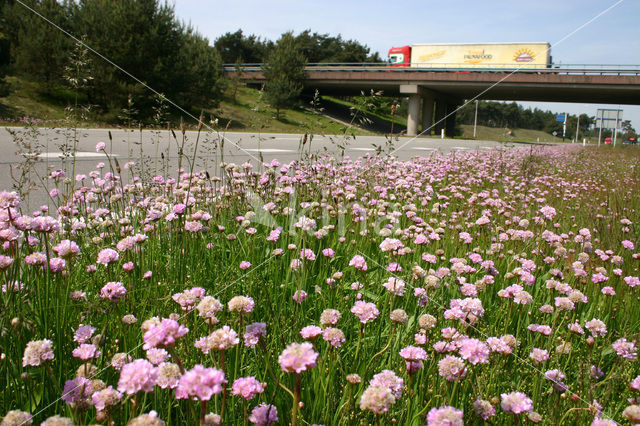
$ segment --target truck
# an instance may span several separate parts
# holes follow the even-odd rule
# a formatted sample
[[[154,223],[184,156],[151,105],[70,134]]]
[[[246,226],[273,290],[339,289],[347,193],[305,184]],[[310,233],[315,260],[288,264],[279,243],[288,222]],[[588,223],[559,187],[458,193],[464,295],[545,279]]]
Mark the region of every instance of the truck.
[[[455,43],[417,44],[391,48],[388,53],[388,66],[395,67],[437,68],[471,69],[478,68],[535,69],[551,67],[550,44],[545,42],[531,42],[527,43],[516,42],[512,43]]]

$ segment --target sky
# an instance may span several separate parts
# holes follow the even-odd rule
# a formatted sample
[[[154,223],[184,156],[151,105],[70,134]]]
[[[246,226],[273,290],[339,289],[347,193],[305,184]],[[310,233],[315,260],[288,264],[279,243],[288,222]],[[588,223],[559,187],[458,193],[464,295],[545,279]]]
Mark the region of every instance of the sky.
[[[640,0],[634,0],[447,0],[398,0],[394,1],[362,0],[238,0],[234,2],[215,0],[171,0],[178,18],[192,25],[212,42],[221,35],[241,29],[246,36],[251,34],[276,41],[283,32],[292,31],[296,34],[305,30],[356,40],[386,58],[389,47],[424,43],[507,42],[549,42],[554,64],[573,64],[640,65]],[[574,114],[585,113],[594,117],[598,108],[617,108],[617,105],[573,104],[522,102],[524,106]],[[620,105],[625,119],[631,120],[635,129],[640,131],[640,106]]]

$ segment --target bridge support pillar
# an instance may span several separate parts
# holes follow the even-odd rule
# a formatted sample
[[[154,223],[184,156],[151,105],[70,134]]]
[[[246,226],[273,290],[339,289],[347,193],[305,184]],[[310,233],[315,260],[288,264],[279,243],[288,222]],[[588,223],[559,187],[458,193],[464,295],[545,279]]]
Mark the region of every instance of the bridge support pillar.
[[[420,113],[420,109],[421,97],[419,94],[410,94],[408,104],[407,129],[407,136],[416,136],[418,129],[418,122]]]
[[[426,96],[422,98],[422,132],[427,135],[430,135],[432,131],[431,127],[433,123],[434,103],[434,98],[431,96]]]
[[[401,84],[399,90],[401,94],[407,95],[409,99],[408,104],[407,129],[407,136],[416,136],[418,133],[418,125],[420,118],[420,109],[423,92],[423,88],[414,84],[406,85],[408,84]]]

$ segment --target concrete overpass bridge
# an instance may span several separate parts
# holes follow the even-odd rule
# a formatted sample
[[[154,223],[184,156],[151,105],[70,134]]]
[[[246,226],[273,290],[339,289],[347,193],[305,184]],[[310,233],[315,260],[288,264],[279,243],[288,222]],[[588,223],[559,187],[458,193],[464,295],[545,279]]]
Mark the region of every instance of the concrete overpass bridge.
[[[640,105],[640,66],[628,66],[564,65],[560,68],[534,69],[476,68],[392,68],[362,64],[317,64],[307,66],[304,90],[312,94],[316,89],[323,95],[358,95],[363,92],[382,91],[385,96],[408,96],[407,136],[417,135],[420,123],[423,130],[433,126],[437,134],[444,128],[447,134],[453,134],[455,111],[467,99],[522,101],[563,102]],[[259,65],[243,65],[241,79],[250,84],[262,84],[265,80]],[[225,67],[225,75],[232,76],[236,73],[235,67]]]

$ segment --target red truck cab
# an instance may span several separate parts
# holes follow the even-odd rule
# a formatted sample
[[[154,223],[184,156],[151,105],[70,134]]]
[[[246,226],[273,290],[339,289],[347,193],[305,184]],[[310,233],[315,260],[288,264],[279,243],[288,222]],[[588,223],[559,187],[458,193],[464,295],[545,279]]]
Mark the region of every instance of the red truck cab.
[[[405,46],[397,47],[393,47],[389,50],[388,55],[388,66],[395,67],[409,67],[411,59],[411,46],[407,45]]]

